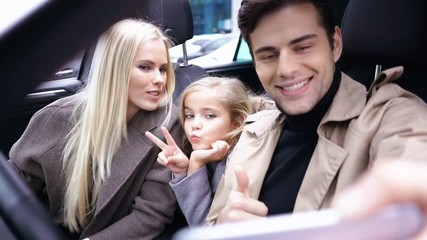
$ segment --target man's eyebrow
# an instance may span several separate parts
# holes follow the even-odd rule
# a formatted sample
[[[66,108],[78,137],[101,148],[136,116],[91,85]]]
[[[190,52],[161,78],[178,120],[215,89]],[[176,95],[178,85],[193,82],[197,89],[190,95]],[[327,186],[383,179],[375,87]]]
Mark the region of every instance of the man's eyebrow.
[[[256,49],[256,52],[255,50],[254,55],[255,55],[259,53],[264,52],[274,51],[275,49],[274,47],[270,46],[265,46],[267,47],[262,47],[258,49]]]
[[[290,41],[289,45],[293,45],[308,39],[312,39],[317,37],[317,34],[307,34],[292,40],[293,41]]]
[[[315,34],[307,34],[292,40],[289,43],[289,45],[293,45],[299,43],[308,39],[312,39],[317,37],[317,35]],[[254,53],[255,54],[257,54],[261,52],[274,51],[275,49],[274,47],[270,46],[266,46],[255,50]]]

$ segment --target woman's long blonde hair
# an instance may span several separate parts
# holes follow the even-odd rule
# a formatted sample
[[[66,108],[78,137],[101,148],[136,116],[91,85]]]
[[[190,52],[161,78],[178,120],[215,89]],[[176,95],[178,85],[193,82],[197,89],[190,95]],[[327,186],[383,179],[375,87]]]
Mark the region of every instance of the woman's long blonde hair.
[[[78,232],[88,224],[88,217],[95,209],[101,185],[110,174],[111,170],[111,162],[122,141],[127,138],[127,121],[126,117],[128,102],[128,92],[130,77],[130,73],[134,58],[139,47],[148,41],[155,39],[163,40],[167,49],[172,44],[159,28],[150,23],[136,19],[126,19],[115,24],[99,38],[95,52],[88,84],[78,100],[73,113],[73,126],[65,140],[65,148],[63,154],[63,167],[66,178],[66,184],[64,200],[64,223],[71,232]],[[172,64],[168,55],[168,65],[165,92],[161,105],[166,107],[166,118],[164,125],[171,117],[172,96],[175,86],[175,81]]]

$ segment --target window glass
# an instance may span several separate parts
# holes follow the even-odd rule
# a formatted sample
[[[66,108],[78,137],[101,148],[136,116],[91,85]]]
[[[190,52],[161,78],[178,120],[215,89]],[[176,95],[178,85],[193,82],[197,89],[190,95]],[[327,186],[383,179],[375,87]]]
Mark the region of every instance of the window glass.
[[[240,6],[241,0],[188,0],[190,5],[193,16],[194,32],[194,37],[186,42],[187,56],[188,60],[199,59],[192,63],[204,67],[210,67],[222,63],[229,63],[233,61],[234,53],[236,51],[237,41],[239,35],[239,31],[237,27],[237,10],[236,6]],[[178,45],[169,50],[172,61],[179,63],[183,61],[183,55],[182,46]],[[232,47],[234,42],[234,49]]]
[[[193,14],[194,30],[195,37],[203,35],[203,36],[216,35],[219,33],[228,33],[239,34],[240,32],[237,25],[237,16],[238,10],[241,4],[241,0],[189,0]],[[240,44],[234,46],[238,46],[236,57],[233,59],[235,51],[232,51],[229,42],[218,42],[208,47],[199,44],[200,48],[196,48],[188,44],[187,47],[190,56],[189,59],[200,58],[199,61],[194,61],[194,64],[198,64],[204,67],[216,66],[216,64],[223,63],[227,64],[235,62],[243,62],[252,61],[252,60],[247,43],[242,39]],[[337,24],[340,25],[345,8],[347,4],[348,0],[334,0],[337,13]],[[216,59],[214,66],[210,63],[212,59]],[[179,54],[180,56],[176,59],[182,59],[182,49]],[[195,45],[195,41],[191,44]],[[209,57],[205,55],[213,55]]]
[[[201,34],[222,33],[228,33],[232,32],[232,1],[237,2],[234,0],[189,0],[193,16],[194,28],[194,34],[197,35]]]
[[[242,38],[238,49],[237,51],[237,55],[236,60],[238,62],[252,61],[252,57],[250,53],[249,47],[246,41]]]

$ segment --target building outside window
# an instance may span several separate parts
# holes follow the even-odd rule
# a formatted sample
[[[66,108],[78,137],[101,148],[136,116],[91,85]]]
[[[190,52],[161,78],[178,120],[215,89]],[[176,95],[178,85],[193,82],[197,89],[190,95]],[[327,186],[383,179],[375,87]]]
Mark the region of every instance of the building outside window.
[[[197,35],[203,34],[222,33],[226,33],[235,32],[236,27],[233,19],[235,19],[234,12],[233,13],[234,5],[236,4],[240,5],[241,0],[189,0],[192,9],[194,25],[194,34]]]

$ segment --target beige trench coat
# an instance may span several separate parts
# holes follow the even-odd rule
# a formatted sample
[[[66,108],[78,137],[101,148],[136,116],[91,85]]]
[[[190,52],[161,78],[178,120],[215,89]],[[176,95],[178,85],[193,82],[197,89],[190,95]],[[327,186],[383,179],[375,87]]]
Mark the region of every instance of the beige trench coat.
[[[427,106],[420,98],[394,84],[387,84],[399,78],[403,71],[403,67],[396,67],[385,71],[378,77],[370,91],[366,92],[366,88],[343,73],[339,88],[330,108],[322,119],[317,131],[319,138],[298,194],[294,208],[295,212],[314,210],[330,207],[336,193],[351,183],[375,161],[385,161],[395,159],[410,160],[427,159]],[[277,110],[268,110],[250,116],[239,141],[228,159],[226,172],[221,180],[206,221],[207,225],[214,224],[219,213],[225,205],[231,190],[235,188],[236,183],[233,169],[235,165],[241,165],[247,173],[250,181],[249,190],[251,198],[258,199],[265,176],[285,121],[285,116]]]

